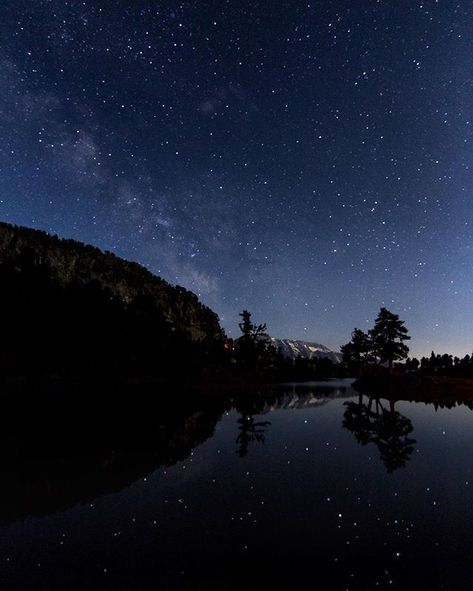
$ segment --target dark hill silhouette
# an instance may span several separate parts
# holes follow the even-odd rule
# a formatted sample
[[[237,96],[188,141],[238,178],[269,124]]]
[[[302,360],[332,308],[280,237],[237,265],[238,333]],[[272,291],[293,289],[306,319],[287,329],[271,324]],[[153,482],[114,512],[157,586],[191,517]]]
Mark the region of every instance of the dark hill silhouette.
[[[163,466],[170,466],[187,458],[194,448],[213,435],[215,425],[226,407],[223,401],[210,404],[184,387],[177,394],[164,388],[157,398],[154,386],[122,385],[118,388],[105,384],[85,388],[59,384],[56,388],[27,390],[20,393],[25,399],[25,411],[20,414],[9,408],[7,402],[14,397],[10,386],[5,393],[7,400],[2,400],[0,418],[0,466],[6,481],[0,491],[0,526],[32,516],[41,516],[65,510],[78,504],[90,503],[102,495],[119,491]]]
[[[9,375],[41,374],[47,372],[72,375],[84,373],[161,374],[177,367],[184,372],[200,367],[217,355],[224,337],[216,314],[200,302],[195,294],[179,286],[173,286],[138,264],[121,259],[113,254],[73,240],[61,239],[41,231],[0,223],[0,314],[2,333],[0,348],[0,372]]]

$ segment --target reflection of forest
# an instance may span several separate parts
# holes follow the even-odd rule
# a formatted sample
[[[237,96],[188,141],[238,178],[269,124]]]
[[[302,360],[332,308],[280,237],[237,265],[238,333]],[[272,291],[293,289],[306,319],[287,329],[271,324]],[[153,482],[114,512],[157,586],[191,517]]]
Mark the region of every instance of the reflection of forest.
[[[101,495],[118,491],[149,474],[161,466],[170,466],[187,458],[195,447],[213,435],[215,426],[224,412],[234,408],[239,414],[236,442],[238,455],[245,457],[252,445],[263,443],[269,426],[269,413],[278,409],[322,408],[330,399],[354,395],[350,387],[278,387],[260,391],[250,390],[205,395],[196,391],[157,391],[155,386],[104,387],[98,386],[84,388],[61,385],[51,391],[38,387],[31,391],[3,389],[0,419],[0,468],[2,472],[2,485],[0,489],[0,525],[30,516],[39,516],[67,509],[77,504],[90,502]],[[352,430],[361,443],[375,442],[387,467],[391,471],[408,461],[414,441],[407,436],[413,430],[407,418],[384,409],[380,401],[372,399],[365,405],[360,397],[360,403],[347,402],[344,426]]]
[[[75,505],[90,502],[101,495],[119,491],[162,466],[170,466],[187,458],[195,447],[213,435],[215,426],[225,409],[223,403],[207,403],[187,392],[180,392],[181,400],[177,404],[175,394],[152,392],[153,398],[133,390],[129,392],[112,392],[107,404],[95,404],[90,400],[81,403],[74,395],[67,404],[52,401],[23,413],[3,410],[0,423],[0,468],[2,472],[2,485],[0,489],[0,524],[6,524],[31,516],[39,516],[67,509]],[[94,392],[99,396],[104,396],[104,392]]]
[[[253,415],[263,414],[278,408],[302,408],[321,405],[330,398],[342,394],[336,389],[327,389],[320,395],[314,390],[272,389],[261,391],[250,390],[206,395],[199,391],[156,391],[156,386],[123,386],[84,386],[61,383],[56,387],[3,387],[0,420],[0,467],[3,476],[0,491],[0,525],[30,516],[39,516],[67,509],[77,504],[90,502],[101,495],[118,491],[149,474],[161,466],[170,466],[187,458],[195,447],[213,435],[215,426],[223,413],[234,406],[241,415],[237,445],[240,456],[247,455],[249,444],[264,441],[264,433],[270,421],[254,420]]]
[[[344,414],[343,427],[351,431],[362,446],[371,443],[376,445],[380,453],[380,457],[389,473],[393,472],[399,468],[405,466],[414,450],[415,440],[409,437],[413,429],[410,419],[395,411],[394,404],[391,400],[387,409],[379,398],[369,397],[367,403],[363,403],[363,395],[359,394],[358,402],[352,401],[345,402],[346,409]]]

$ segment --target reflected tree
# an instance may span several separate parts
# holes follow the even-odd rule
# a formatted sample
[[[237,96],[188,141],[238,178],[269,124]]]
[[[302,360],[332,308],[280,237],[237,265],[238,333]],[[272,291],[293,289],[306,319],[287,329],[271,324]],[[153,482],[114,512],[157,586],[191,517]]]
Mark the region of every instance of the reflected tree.
[[[372,441],[372,435],[374,428],[371,410],[370,411],[371,402],[370,400],[369,406],[363,403],[363,398],[360,393],[358,402],[351,401],[345,402],[346,409],[344,414],[343,427],[351,431],[357,440],[362,445],[366,445]]]
[[[414,450],[415,439],[410,439],[409,434],[414,430],[410,420],[396,411],[383,411],[377,422],[377,430],[374,442],[377,446],[380,452],[380,457],[389,473],[393,472],[397,469],[405,466]]]
[[[265,437],[265,430],[271,423],[268,421],[256,421],[252,415],[246,414],[242,414],[238,420],[238,424],[239,434],[236,440],[237,446],[237,452],[240,457],[245,457],[248,453],[249,444],[255,442],[264,443]]]
[[[376,445],[380,453],[380,457],[384,464],[388,473],[392,473],[397,469],[405,466],[414,450],[415,439],[409,437],[413,430],[412,421],[395,410],[393,401],[391,401],[389,409],[385,408],[379,398],[370,397],[367,403],[363,403],[363,397],[361,393],[358,402],[350,401],[345,403],[346,409],[344,414],[343,427],[351,431],[362,446],[372,442]]]

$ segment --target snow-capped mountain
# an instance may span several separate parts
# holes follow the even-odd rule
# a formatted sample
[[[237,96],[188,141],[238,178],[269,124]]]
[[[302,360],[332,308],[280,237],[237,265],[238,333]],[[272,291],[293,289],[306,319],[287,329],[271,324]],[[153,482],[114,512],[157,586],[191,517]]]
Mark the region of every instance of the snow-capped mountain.
[[[294,359],[299,356],[311,359],[315,357],[318,358],[328,358],[335,362],[340,362],[342,358],[341,353],[336,352],[321,344],[317,343],[298,340],[286,339],[280,339],[270,336],[271,344],[281,351],[284,356]]]

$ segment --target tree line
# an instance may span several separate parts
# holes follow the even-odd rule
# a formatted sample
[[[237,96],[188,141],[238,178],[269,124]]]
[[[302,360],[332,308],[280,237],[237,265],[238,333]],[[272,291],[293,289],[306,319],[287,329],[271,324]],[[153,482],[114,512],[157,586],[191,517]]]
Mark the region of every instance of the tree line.
[[[432,351],[430,357],[422,357],[420,360],[414,357],[406,360],[406,370],[410,372],[416,372],[422,375],[439,375],[456,377],[473,378],[473,355],[468,354],[461,358],[448,354],[436,354]]]

